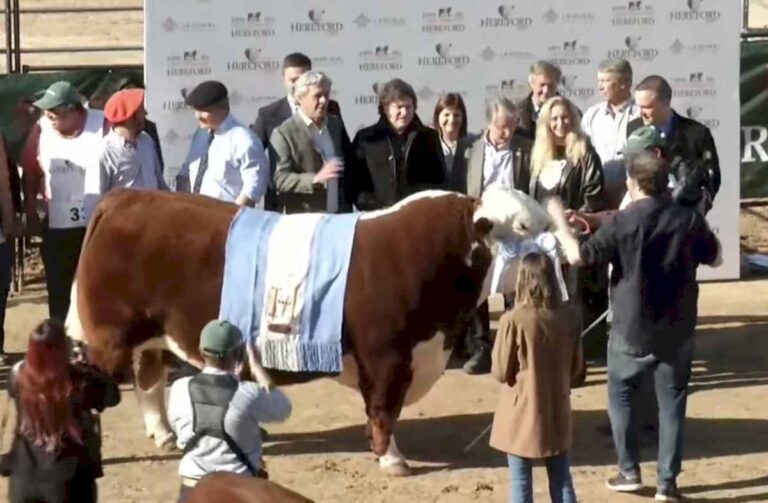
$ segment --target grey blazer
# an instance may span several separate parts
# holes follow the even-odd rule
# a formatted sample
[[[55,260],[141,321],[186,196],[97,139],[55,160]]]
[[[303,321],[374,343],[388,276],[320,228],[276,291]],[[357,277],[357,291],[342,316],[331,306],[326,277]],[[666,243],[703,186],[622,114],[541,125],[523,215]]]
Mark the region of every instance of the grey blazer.
[[[279,211],[287,213],[310,212],[325,212],[327,208],[327,192],[324,184],[314,184],[313,179],[316,173],[320,171],[323,165],[322,157],[315,148],[310,130],[297,113],[273,130],[270,140],[272,151],[275,157],[274,185],[277,191]],[[327,125],[337,156],[345,161],[345,172],[348,165],[348,157],[351,150],[351,144],[341,119],[329,113],[327,117]],[[344,188],[344,173],[339,180],[339,212],[350,211]]]
[[[460,181],[457,190],[477,198],[481,197],[483,185],[483,172],[485,145],[484,133],[471,144],[473,145],[465,151],[463,164],[454,162],[454,168],[461,166],[464,170],[463,176],[456,174]],[[514,183],[516,188],[523,192],[528,193],[530,178],[530,159],[533,142],[529,139],[519,134],[514,134],[510,142],[510,147],[514,154]]]

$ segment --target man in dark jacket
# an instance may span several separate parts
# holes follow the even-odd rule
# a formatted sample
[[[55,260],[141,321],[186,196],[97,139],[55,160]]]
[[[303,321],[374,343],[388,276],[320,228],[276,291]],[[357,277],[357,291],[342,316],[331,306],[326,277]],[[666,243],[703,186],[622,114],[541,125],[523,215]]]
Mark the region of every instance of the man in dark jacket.
[[[286,96],[275,101],[259,109],[254,123],[251,128],[261,140],[265,150],[269,153],[271,170],[270,180],[274,177],[275,167],[275,155],[270,144],[270,140],[273,131],[289,118],[293,116],[298,107],[293,97],[293,85],[302,74],[312,69],[312,64],[309,57],[301,53],[290,53],[284,58],[282,70],[282,78]],[[274,188],[271,184],[265,196],[265,210],[276,210],[279,205]],[[327,107],[327,112],[336,116],[341,119],[340,105],[334,100],[329,100]]]
[[[554,218],[565,253],[571,263],[597,266],[612,263],[611,294],[614,316],[608,347],[608,372],[609,412],[620,472],[605,483],[613,491],[632,492],[642,488],[639,464],[639,447],[636,416],[638,412],[638,389],[645,376],[650,374],[654,376],[658,398],[660,426],[656,501],[679,501],[677,478],[681,470],[683,438],[688,386],[694,349],[694,336],[697,314],[698,287],[696,275],[699,264],[717,265],[720,261],[720,244],[700,212],[671,201],[668,195],[669,166],[665,160],[651,154],[642,154],[631,158],[628,164],[628,189],[632,201],[626,209],[618,212],[581,246],[569,233],[560,203],[550,203],[550,212]]]
[[[536,130],[536,122],[538,118],[539,111],[548,98],[555,97],[558,93],[558,86],[562,77],[561,70],[555,65],[546,61],[537,61],[530,68],[528,80],[531,91],[526,97],[517,104],[519,112],[519,119],[518,134],[534,139]]]
[[[628,136],[643,125],[656,127],[664,134],[668,145],[671,167],[671,173],[675,179],[676,187],[673,191],[673,198],[682,204],[693,206],[698,205],[702,197],[706,212],[710,209],[720,186],[721,178],[718,155],[714,140],[708,128],[699,122],[680,115],[671,107],[672,89],[662,76],[652,75],[647,77],[635,87],[635,99],[640,111],[640,118],[631,121],[626,128]]]
[[[431,189],[444,189],[446,183],[439,137],[436,131],[423,125],[415,113],[417,100],[414,90],[410,85],[399,79],[393,79],[381,87],[379,95],[379,122],[359,131],[353,142],[353,165],[346,173],[346,190],[350,201],[360,210],[372,210],[389,206],[420,190]]]

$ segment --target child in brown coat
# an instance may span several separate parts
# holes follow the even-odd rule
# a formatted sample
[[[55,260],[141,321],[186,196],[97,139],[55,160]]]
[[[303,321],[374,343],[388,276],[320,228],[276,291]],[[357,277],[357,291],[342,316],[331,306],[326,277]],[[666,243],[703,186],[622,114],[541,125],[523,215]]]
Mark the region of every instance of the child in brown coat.
[[[583,383],[586,374],[580,340],[578,314],[562,302],[553,264],[545,254],[531,252],[521,260],[518,276],[515,307],[501,318],[492,355],[492,376],[503,384],[499,402],[495,413],[490,442],[491,447],[507,453],[511,477],[510,503],[529,503],[533,501],[532,478],[533,459],[543,459],[548,472],[551,501],[555,503],[576,503],[576,498],[571,477],[568,453],[572,443],[572,426],[569,390]]]

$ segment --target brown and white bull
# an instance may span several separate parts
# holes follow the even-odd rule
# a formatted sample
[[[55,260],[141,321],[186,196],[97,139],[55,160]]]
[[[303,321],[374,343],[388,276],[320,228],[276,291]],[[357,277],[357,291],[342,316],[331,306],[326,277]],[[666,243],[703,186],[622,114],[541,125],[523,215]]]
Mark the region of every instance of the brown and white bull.
[[[443,374],[455,339],[462,333],[466,317],[479,302],[492,258],[489,246],[495,238],[528,237],[550,225],[549,215],[522,193],[491,190],[479,201],[456,193],[427,190],[389,209],[364,214],[358,222],[353,244],[344,309],[345,364],[341,375],[330,375],[268,371],[277,385],[293,384],[330,376],[362,393],[368,418],[367,430],[373,452],[379,457],[380,467],[392,474],[408,474],[409,468],[392,435],[402,407],[420,400]],[[174,439],[165,419],[164,400],[165,372],[161,351],[167,350],[197,367],[203,366],[198,347],[200,329],[218,314],[223,277],[226,235],[238,207],[202,196],[145,191],[126,190],[109,193],[98,206],[89,225],[78,268],[67,325],[71,336],[88,344],[92,361],[107,372],[122,373],[134,366],[137,392],[143,411],[147,435],[160,447]]]

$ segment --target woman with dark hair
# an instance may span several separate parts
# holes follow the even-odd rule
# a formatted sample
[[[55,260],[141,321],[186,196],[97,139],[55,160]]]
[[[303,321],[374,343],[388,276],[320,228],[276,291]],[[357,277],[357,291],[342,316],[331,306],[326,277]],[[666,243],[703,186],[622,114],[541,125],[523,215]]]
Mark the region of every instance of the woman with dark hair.
[[[371,210],[389,206],[420,190],[445,188],[445,173],[438,134],[433,130],[423,125],[416,114],[417,99],[413,88],[401,79],[393,79],[379,88],[379,122],[359,131],[353,142],[353,164],[345,179],[347,193],[358,210]]]
[[[46,503],[88,503],[97,501],[96,479],[102,476],[100,440],[92,410],[100,412],[119,403],[120,399],[119,389],[113,380],[93,367],[82,362],[72,363],[63,324],[54,320],[47,320],[40,324],[30,336],[26,359],[14,366],[9,383],[9,395],[15,399],[18,419],[11,451],[4,456],[1,464],[2,474],[10,476],[9,499],[11,503],[41,502]]]
[[[460,180],[455,175],[463,172],[460,165],[465,162],[464,155],[469,144],[465,139],[467,138],[467,116],[465,104],[460,94],[456,93],[448,93],[441,97],[436,104],[433,116],[433,127],[439,134],[446,174],[447,187],[452,190],[458,190],[461,185]]]

